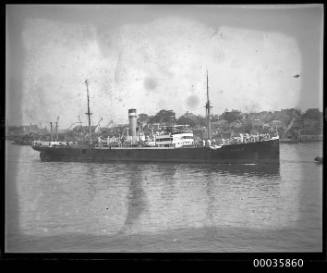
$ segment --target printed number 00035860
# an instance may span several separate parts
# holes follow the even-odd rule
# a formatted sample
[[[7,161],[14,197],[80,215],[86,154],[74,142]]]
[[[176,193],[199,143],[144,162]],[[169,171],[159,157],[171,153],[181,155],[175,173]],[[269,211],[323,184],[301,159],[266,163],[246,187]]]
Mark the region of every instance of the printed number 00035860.
[[[303,267],[303,260],[301,259],[254,259],[253,262],[253,266],[257,268],[258,267],[278,267],[283,268],[281,267],[294,268],[299,267],[299,268]]]

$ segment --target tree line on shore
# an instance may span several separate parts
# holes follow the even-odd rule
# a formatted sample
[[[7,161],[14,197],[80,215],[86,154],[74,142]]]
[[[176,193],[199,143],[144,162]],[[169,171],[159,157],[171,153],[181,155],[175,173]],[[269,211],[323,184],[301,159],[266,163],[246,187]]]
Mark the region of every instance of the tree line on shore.
[[[255,134],[260,133],[273,133],[277,131],[280,136],[287,138],[296,138],[300,135],[321,135],[323,126],[323,114],[316,108],[307,109],[304,113],[300,109],[291,108],[289,109],[283,109],[279,111],[267,111],[248,113],[243,113],[238,110],[234,110],[228,111],[227,109],[220,115],[215,114],[210,117],[213,136],[232,136],[241,133]],[[205,117],[188,112],[177,118],[173,110],[161,110],[156,115],[152,116],[143,113],[139,115],[138,122],[144,125],[156,123],[165,124],[188,124],[194,131],[205,133],[205,130],[207,121]]]
[[[291,108],[289,109],[283,109],[279,111],[265,111],[249,113],[244,113],[234,109],[230,111],[226,109],[221,115],[216,114],[210,115],[210,119],[213,137],[229,137],[243,133],[253,134],[262,133],[278,133],[282,138],[295,139],[302,135],[321,135],[323,126],[323,114],[316,108],[307,109],[304,113],[300,109]],[[170,126],[177,124],[182,125],[188,125],[192,128],[195,135],[199,137],[205,137],[206,133],[206,126],[207,122],[206,117],[188,112],[177,118],[174,111],[162,109],[154,115],[149,115],[145,113],[138,114],[137,125],[137,131],[146,135],[151,135],[163,125]],[[121,136],[128,133],[128,124],[114,125],[108,127],[102,127],[92,126],[93,137]],[[63,140],[68,140],[77,139],[82,140],[86,138],[88,130],[86,126],[79,125],[71,129],[67,129],[58,133],[58,139]],[[14,136],[28,136],[35,139],[36,137],[48,139],[50,134],[48,130],[38,129],[36,125],[32,125],[34,129],[27,133],[22,133],[19,127],[9,127],[7,135]]]

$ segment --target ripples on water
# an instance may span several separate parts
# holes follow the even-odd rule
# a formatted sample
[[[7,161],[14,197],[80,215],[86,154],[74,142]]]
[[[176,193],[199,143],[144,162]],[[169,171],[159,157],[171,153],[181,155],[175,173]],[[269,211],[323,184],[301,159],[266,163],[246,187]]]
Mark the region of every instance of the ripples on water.
[[[78,163],[40,162],[38,153],[27,146],[7,145],[6,176],[6,239],[8,251],[205,251],[215,252],[228,251],[321,251],[322,213],[322,167],[313,163],[313,158],[322,153],[321,143],[290,145],[281,143],[281,160],[280,165],[261,167],[253,165],[233,166],[218,166],[214,164],[124,163]]]

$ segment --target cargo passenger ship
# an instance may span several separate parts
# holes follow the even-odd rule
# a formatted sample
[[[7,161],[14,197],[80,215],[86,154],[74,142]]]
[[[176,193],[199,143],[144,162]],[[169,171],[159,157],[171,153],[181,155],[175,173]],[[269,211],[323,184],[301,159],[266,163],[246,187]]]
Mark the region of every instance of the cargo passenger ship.
[[[129,109],[129,128],[131,135],[131,145],[128,147],[115,147],[111,146],[108,137],[108,143],[104,144],[100,143],[96,144],[92,143],[91,118],[89,99],[89,92],[87,79],[85,82],[87,91],[87,99],[89,138],[89,142],[82,145],[63,142],[46,142],[34,141],[32,145],[33,149],[40,152],[40,157],[42,161],[59,161],[100,162],[125,161],[134,162],[191,162],[195,163],[240,164],[250,164],[279,163],[279,138],[278,133],[274,136],[253,136],[246,138],[242,134],[240,140],[236,143],[224,143],[220,145],[212,145],[211,140],[210,107],[208,81],[208,73],[207,76],[207,99],[206,108],[207,136],[202,145],[195,145],[193,133],[189,128],[178,126],[171,126],[165,134],[161,135],[155,136],[154,141],[145,142],[141,145],[137,138],[136,133],[137,120],[136,109]]]

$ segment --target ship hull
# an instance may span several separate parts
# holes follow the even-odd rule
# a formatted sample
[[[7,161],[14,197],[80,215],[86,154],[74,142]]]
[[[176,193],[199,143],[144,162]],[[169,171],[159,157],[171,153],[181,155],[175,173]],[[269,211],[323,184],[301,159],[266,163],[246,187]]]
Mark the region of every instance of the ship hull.
[[[131,161],[136,162],[171,162],[218,163],[225,164],[234,163],[249,164],[279,162],[279,139],[266,141],[242,144],[237,144],[222,146],[221,148],[215,149],[204,147],[176,148],[157,148],[153,147],[149,148],[89,148],[55,147],[33,146],[33,149],[40,152],[40,157],[42,161],[91,162]]]

